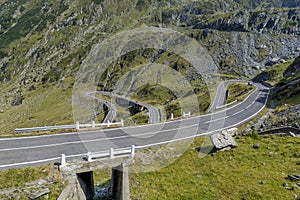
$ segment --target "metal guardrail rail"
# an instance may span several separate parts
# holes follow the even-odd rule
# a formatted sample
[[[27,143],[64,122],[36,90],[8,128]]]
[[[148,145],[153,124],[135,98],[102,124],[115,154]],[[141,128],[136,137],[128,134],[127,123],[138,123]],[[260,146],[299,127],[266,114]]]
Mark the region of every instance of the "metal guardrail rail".
[[[91,124],[80,124],[79,122],[75,122],[77,123],[73,125],[67,125],[49,126],[39,127],[23,128],[19,128],[15,129],[15,132],[18,133],[26,132],[41,131],[55,130],[62,129],[73,129],[80,130],[80,128],[91,128],[102,127],[119,126],[124,126],[124,121],[122,120],[119,122],[113,122],[113,123],[109,121],[106,123],[95,123],[93,120]]]

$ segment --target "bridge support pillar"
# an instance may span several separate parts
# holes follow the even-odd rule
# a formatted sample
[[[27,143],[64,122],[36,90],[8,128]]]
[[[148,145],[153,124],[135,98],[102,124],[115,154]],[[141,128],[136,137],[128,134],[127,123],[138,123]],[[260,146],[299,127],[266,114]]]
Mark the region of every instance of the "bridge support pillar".
[[[130,199],[129,184],[128,171],[128,167],[126,164],[122,163],[121,165],[116,167],[112,169],[112,195],[113,199],[118,200],[128,200]]]
[[[95,192],[94,187],[93,171],[88,171],[90,172],[78,173],[77,175],[77,179],[82,190],[85,195],[86,199],[87,200],[93,200]]]

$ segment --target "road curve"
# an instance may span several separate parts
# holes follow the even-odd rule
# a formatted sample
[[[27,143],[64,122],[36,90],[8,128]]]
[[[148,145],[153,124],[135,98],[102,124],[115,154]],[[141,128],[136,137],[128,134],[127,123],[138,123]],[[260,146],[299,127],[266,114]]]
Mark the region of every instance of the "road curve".
[[[226,96],[226,94],[227,86],[232,83],[240,82],[244,82],[246,83],[248,81],[240,80],[228,80],[223,82],[218,86],[217,90],[216,95],[213,102],[210,107],[208,111],[211,112],[217,109],[225,104]]]
[[[134,144],[139,148],[144,148],[155,145],[178,141],[183,139],[192,138],[208,134],[242,124],[257,115],[266,105],[269,93],[269,89],[261,84],[255,83],[257,89],[253,92],[242,102],[236,105],[217,112],[210,113],[205,115],[163,123],[159,123],[141,126],[119,128],[91,131],[87,131],[54,135],[37,136],[33,137],[9,138],[0,139],[0,169],[4,169],[16,167],[20,167],[51,162],[58,161],[61,154],[66,154],[67,158],[74,157],[81,157],[89,151],[94,152],[106,150],[110,148],[118,148],[129,147]]]
[[[99,94],[113,96],[126,101],[131,102],[133,103],[141,106],[147,108],[147,109],[149,112],[149,122],[152,123],[156,123],[161,121],[160,113],[158,109],[157,109],[153,106],[149,104],[130,99],[130,98],[119,95],[115,93],[104,91],[98,91],[94,93],[98,93]],[[103,100],[100,99],[102,102]],[[99,98],[97,98],[98,99],[99,101]]]
[[[91,92],[92,93],[88,93],[87,96],[88,96],[95,99],[104,104],[109,108],[109,111],[102,122],[105,123],[109,122],[108,121],[112,122],[115,117],[116,117],[117,109],[115,105],[110,102],[100,98],[96,97],[95,95],[96,93],[98,94],[102,94],[98,92]]]

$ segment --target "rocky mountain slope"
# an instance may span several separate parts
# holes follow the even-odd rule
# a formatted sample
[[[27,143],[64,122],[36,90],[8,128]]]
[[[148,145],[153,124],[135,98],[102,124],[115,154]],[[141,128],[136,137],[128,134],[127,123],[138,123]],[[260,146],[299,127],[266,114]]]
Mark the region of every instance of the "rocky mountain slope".
[[[293,60],[289,61],[285,63],[274,66],[254,78],[255,81],[266,82],[274,86],[271,91],[271,98],[270,102],[268,106],[268,112],[251,127],[247,127],[246,131],[250,129],[255,130],[261,132],[272,129],[282,127],[288,127],[286,126],[294,127],[300,129],[300,64],[300,56]]]
[[[70,92],[77,71],[94,45],[118,32],[144,26],[168,27],[179,31],[199,41],[208,51],[221,72],[233,76],[252,77],[276,63],[295,57],[300,54],[300,5],[298,0],[264,0],[260,1],[226,0],[200,1],[178,0],[164,0],[160,1],[150,0],[76,0],[72,1],[68,0],[0,0],[0,118],[4,119],[3,113],[20,112],[15,107],[30,101],[34,105],[34,100],[25,99],[33,91],[41,94],[40,90],[51,90],[55,88],[59,88]],[[133,60],[120,59],[130,65],[139,54],[133,54]],[[13,119],[4,122],[23,121],[18,116]],[[5,123],[1,121],[0,125]]]

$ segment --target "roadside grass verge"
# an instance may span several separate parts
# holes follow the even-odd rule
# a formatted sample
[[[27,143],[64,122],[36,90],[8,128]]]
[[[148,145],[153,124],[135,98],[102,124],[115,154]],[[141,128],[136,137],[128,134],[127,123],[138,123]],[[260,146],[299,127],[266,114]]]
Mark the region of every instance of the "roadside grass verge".
[[[271,68],[266,70],[265,72],[269,74],[271,78],[268,82],[273,85],[274,85],[278,83],[283,79],[283,74],[284,72],[288,67],[289,66],[294,62],[294,59],[287,61],[283,63],[279,64],[276,65],[271,67]]]
[[[240,147],[229,151],[223,152],[219,152],[213,155],[209,154],[203,158],[199,158],[199,153],[194,149],[202,146],[203,138],[197,138],[190,147],[178,160],[166,167],[158,171],[148,173],[130,174],[131,199],[275,199],[290,199],[294,198],[294,194],[300,195],[299,187],[294,190],[287,190],[282,185],[285,181],[291,186],[294,184],[284,178],[289,174],[299,174],[300,170],[300,166],[296,164],[299,160],[300,142],[300,138],[269,136],[255,138],[248,136],[244,136],[235,138]],[[256,143],[260,144],[260,149],[255,149],[251,146]]]
[[[19,193],[21,200],[26,200],[28,199],[26,191],[31,189],[29,183],[43,179],[48,182],[47,188],[48,187],[50,191],[48,199],[53,200],[57,199],[57,198],[67,183],[60,175],[57,169],[53,164],[48,164],[50,165],[46,165],[35,167],[19,168],[0,171],[0,190],[1,192],[0,199],[7,199],[8,197],[1,191],[10,190],[14,193]]]
[[[72,124],[74,123],[72,115],[72,88],[53,87],[49,87],[45,86],[32,91],[27,91],[23,97],[24,99],[22,104],[17,106],[13,106],[9,105],[3,109],[3,113],[0,113],[0,136],[13,136],[17,134],[13,132],[17,128],[35,127],[42,126]]]
[[[244,100],[255,88],[255,86],[249,85],[246,83],[230,83],[227,87],[227,88],[229,95],[226,101],[226,104],[236,101],[236,100],[240,102]]]

